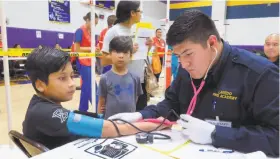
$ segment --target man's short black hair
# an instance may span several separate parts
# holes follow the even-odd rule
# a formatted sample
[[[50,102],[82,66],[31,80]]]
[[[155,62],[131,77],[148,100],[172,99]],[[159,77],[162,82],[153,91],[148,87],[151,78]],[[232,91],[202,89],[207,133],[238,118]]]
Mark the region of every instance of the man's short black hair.
[[[83,18],[86,22],[87,18],[89,20],[91,20],[91,12],[88,12]],[[95,18],[98,18],[98,16],[95,12]]]
[[[202,46],[206,46],[206,42],[208,39],[210,35],[214,35],[217,37],[218,41],[222,41],[214,23],[211,19],[210,17],[198,10],[188,10],[182,15],[176,18],[174,22],[170,27],[167,34],[167,40],[166,40],[168,45],[173,46],[181,43],[186,40],[193,41],[191,42],[203,44],[202,45]]]
[[[109,45],[109,52],[111,53],[113,51],[127,53],[129,52],[131,55],[133,51],[133,45],[132,38],[129,36],[117,36],[115,37],[111,40],[111,41]]]
[[[108,15],[107,22],[108,26],[110,26],[114,25],[115,22],[117,18],[115,15],[110,15],[109,17]]]
[[[48,84],[48,78],[51,73],[57,72],[62,69],[64,69],[67,63],[70,62],[70,58],[69,54],[65,52],[54,48],[44,46],[41,48],[37,48],[32,51],[27,58],[26,65],[26,70],[34,88],[36,92],[39,92],[36,87],[35,84],[36,80],[40,80],[45,83]]]
[[[157,29],[156,30],[156,34],[158,30],[162,30],[163,29],[159,28]]]

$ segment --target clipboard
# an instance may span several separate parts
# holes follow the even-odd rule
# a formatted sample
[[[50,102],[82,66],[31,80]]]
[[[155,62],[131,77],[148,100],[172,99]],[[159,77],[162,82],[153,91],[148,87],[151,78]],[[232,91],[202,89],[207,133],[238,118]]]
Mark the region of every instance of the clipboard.
[[[146,43],[146,38],[151,38],[153,36],[154,28],[151,23],[141,22],[136,24],[136,30],[135,35],[133,41],[133,43],[137,43],[139,47],[138,51],[132,55],[132,60],[146,59],[148,51],[149,51],[148,48],[145,43]]]

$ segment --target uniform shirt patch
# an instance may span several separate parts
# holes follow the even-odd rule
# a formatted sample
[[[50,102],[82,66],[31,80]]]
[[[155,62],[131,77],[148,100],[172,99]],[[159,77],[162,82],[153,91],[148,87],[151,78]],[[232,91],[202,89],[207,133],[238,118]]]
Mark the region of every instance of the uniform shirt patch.
[[[214,96],[218,98],[221,98],[229,100],[237,100],[237,96],[235,96],[232,92],[228,91],[220,91],[216,93],[213,93],[213,97]]]
[[[67,120],[68,116],[68,112],[63,112],[63,110],[62,109],[58,109],[54,112],[53,113],[52,118],[59,118],[61,121],[61,123],[65,122]]]

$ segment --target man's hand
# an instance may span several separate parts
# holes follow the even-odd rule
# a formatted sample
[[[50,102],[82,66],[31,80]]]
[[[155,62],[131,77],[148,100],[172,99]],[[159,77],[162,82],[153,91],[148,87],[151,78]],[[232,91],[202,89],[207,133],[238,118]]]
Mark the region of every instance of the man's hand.
[[[133,48],[133,54],[137,52],[139,48],[139,45],[136,43],[134,43]]]
[[[210,144],[212,143],[211,134],[215,129],[215,125],[213,125],[209,123],[199,119],[193,117],[189,115],[184,114],[180,115],[181,119],[176,122],[181,125],[181,126],[186,129],[182,130],[183,134],[187,135],[194,143],[203,144]]]
[[[110,120],[121,119],[131,123],[136,122],[142,119],[143,118],[141,113],[137,112],[133,113],[122,113],[116,114],[108,118]],[[119,124],[123,123],[125,122],[119,121],[118,122]]]

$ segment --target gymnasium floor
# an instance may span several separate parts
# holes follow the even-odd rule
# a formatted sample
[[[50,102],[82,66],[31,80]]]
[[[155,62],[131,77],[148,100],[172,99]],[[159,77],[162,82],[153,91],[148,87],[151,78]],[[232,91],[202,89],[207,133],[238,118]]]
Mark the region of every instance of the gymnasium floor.
[[[18,131],[18,132],[22,132],[22,122],[23,122],[28,105],[31,98],[35,92],[33,89],[32,85],[30,83],[26,84],[17,84],[13,82],[11,85],[11,92],[12,114],[12,129]],[[3,158],[9,158],[7,159],[14,158],[25,158],[25,157],[17,148],[11,149],[8,147],[9,141],[8,133],[8,129],[7,114],[6,105],[5,86],[3,86],[4,85],[0,83],[0,137],[0,154],[6,156],[4,155],[8,156]],[[63,103],[63,106],[68,109],[73,110],[78,108],[80,95],[80,91],[78,90],[77,90],[74,95],[73,100],[68,102]],[[159,101],[160,101],[163,96],[164,91],[163,84],[164,84],[163,77],[164,76],[162,73],[160,80],[159,85],[160,83],[160,87],[156,92],[156,96],[149,101],[149,104],[153,104],[158,102]],[[79,84],[79,78],[75,78],[75,81],[78,86]],[[99,77],[97,77],[97,81],[99,81]],[[92,111],[92,106],[90,110],[88,111]]]

